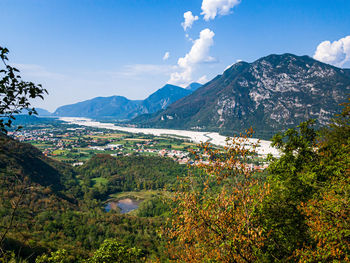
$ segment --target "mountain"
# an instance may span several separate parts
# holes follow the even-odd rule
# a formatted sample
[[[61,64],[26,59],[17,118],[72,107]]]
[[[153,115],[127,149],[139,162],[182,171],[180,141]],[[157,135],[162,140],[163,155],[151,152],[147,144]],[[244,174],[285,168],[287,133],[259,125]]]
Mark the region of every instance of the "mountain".
[[[126,120],[131,119],[141,114],[152,113],[164,109],[172,103],[185,96],[191,94],[191,91],[172,85],[168,84],[163,87],[152,94],[144,100],[130,100],[122,96],[100,97],[85,101],[69,105],[59,107],[53,114],[54,116],[77,117],[104,118],[111,118],[121,120]]]
[[[52,113],[46,110],[47,109],[39,108],[35,108],[39,116],[51,116],[52,114]]]
[[[188,90],[192,91],[192,92],[196,90],[202,86],[202,84],[194,82],[190,84],[184,89]]]
[[[57,109],[56,110],[53,115],[57,116],[74,117],[89,117],[94,118],[103,117],[121,119],[128,119],[136,116],[135,111],[141,108],[142,101],[137,100],[133,101],[121,96],[112,96],[110,97],[99,97],[88,100],[81,102],[69,105],[62,106]]]
[[[190,95],[177,101],[164,110],[156,114],[145,116],[139,120],[141,126],[146,126],[168,128],[215,130],[227,135],[242,132],[252,126],[261,138],[268,138],[277,131],[282,131],[310,118],[316,119],[318,125],[325,125],[333,115],[339,111],[339,104],[345,101],[350,91],[350,70],[338,68],[315,60],[307,56],[298,56],[289,54],[271,55],[262,58],[252,63],[238,62]]]
[[[37,116],[50,116],[53,114],[51,113],[45,109],[41,108],[35,108],[35,109],[37,112],[38,113]],[[27,109],[23,109],[18,115],[28,115],[28,111]]]
[[[24,126],[28,127],[28,125],[48,124],[59,124],[63,122],[57,119],[58,118],[46,117],[38,117],[35,115],[29,115],[21,114],[15,116],[15,120],[13,120],[13,127],[12,127],[8,129],[12,131],[18,128],[18,126]]]
[[[166,108],[171,104],[176,101],[192,93],[192,91],[176,86],[168,84],[167,84],[152,94],[142,102],[142,106],[144,110],[143,114],[144,113],[152,113]]]

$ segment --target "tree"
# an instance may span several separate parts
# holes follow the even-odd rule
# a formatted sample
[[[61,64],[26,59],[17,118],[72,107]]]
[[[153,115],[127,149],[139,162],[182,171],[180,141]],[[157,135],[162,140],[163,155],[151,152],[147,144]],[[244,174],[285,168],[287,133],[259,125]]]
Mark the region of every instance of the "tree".
[[[11,127],[14,119],[15,119],[14,115],[20,113],[24,110],[27,110],[29,115],[37,114],[35,108],[31,108],[29,99],[34,99],[38,97],[42,99],[44,94],[47,93],[47,89],[43,89],[41,85],[37,85],[32,82],[27,82],[22,80],[19,74],[19,70],[7,64],[8,59],[7,55],[10,51],[8,49],[0,46],[0,58],[4,68],[0,68],[0,131],[6,134],[7,129]]]
[[[30,104],[29,100],[38,97],[43,99],[43,94],[48,92],[40,85],[36,85],[31,82],[24,82],[19,75],[19,70],[7,64],[8,59],[7,55],[9,51],[8,49],[0,46],[0,58],[4,68],[0,68],[0,133],[7,133],[7,129],[12,127],[12,123],[15,118],[14,115],[26,110],[28,111],[29,115],[36,114],[35,108],[30,108]],[[6,226],[1,226],[0,241],[0,256],[4,255],[5,253],[2,248],[7,235],[13,224],[16,213],[21,203],[23,197],[30,187],[26,182],[14,175],[11,179],[13,180],[13,186],[21,185],[19,194],[14,200],[7,200],[1,204],[3,205],[8,202],[11,204],[11,211],[9,214],[9,220]],[[8,174],[8,170],[4,172]]]
[[[264,227],[267,237],[263,250],[268,261],[319,262],[349,262],[350,258],[350,147],[350,104],[346,103],[343,111],[333,121],[328,127],[324,128],[322,132],[318,133],[313,129],[311,120],[300,124],[297,129],[291,129],[283,134],[277,135],[273,138],[274,143],[282,152],[282,156],[272,161],[268,169],[269,175],[268,182],[271,188],[270,194],[266,196],[261,213],[261,223]]]
[[[203,172],[201,176],[190,175],[183,184],[183,188],[175,194],[174,200],[177,205],[172,211],[168,227],[163,231],[169,241],[169,251],[171,259],[182,262],[256,262],[259,256],[259,248],[263,245],[264,239],[262,235],[263,229],[258,223],[257,212],[264,197],[268,191],[268,187],[263,182],[259,172],[252,169],[251,161],[255,154],[256,144],[251,144],[248,138],[252,133],[248,133],[248,137],[241,138],[235,138],[222,150],[214,149],[208,144],[201,144],[203,154],[197,155],[197,165]]]
[[[111,239],[106,239],[103,243],[90,259],[87,260],[87,263],[123,263],[144,262],[142,253],[140,249],[127,247],[115,240]]]
[[[202,146],[203,154],[198,155],[198,166],[204,170],[201,176],[190,175],[183,183],[182,189],[175,194],[174,202],[178,205],[173,209],[169,224],[163,232],[168,239],[170,257],[177,262],[350,262],[350,120],[350,103],[346,103],[343,112],[335,118],[333,122],[320,133],[313,128],[313,121],[302,122],[298,127],[274,136],[273,145],[282,151],[279,158],[269,158],[270,162],[268,169],[263,173],[247,169],[252,161],[252,154],[245,145],[249,142],[236,138],[223,151],[212,149],[207,144]]]
[[[342,112],[334,118],[333,122],[324,131],[319,143],[318,152],[320,156],[320,162],[314,166],[314,172],[320,175],[323,180],[318,181],[317,185],[319,189],[310,199],[300,204],[300,209],[305,215],[307,219],[306,222],[309,228],[309,233],[312,241],[309,245],[295,251],[295,255],[299,257],[302,262],[350,262],[350,102],[350,97],[347,103],[343,104],[344,108]]]
[[[268,181],[271,191],[265,198],[263,202],[263,208],[260,214],[261,223],[264,227],[267,238],[264,247],[264,251],[268,261],[289,260],[295,250],[310,242],[310,239],[305,215],[299,208],[300,203],[308,200],[316,190],[315,183],[321,179],[319,174],[313,172],[311,168],[319,162],[319,156],[317,152],[317,135],[312,126],[314,122],[309,121],[300,124],[296,129],[290,129],[282,134],[276,134],[273,138],[273,145],[279,149],[282,153],[279,158],[270,158],[270,164],[268,168]]]
[[[69,259],[67,251],[64,249],[62,249],[55,252],[51,252],[51,254],[49,255],[44,254],[36,258],[35,263],[68,263],[73,262]]]

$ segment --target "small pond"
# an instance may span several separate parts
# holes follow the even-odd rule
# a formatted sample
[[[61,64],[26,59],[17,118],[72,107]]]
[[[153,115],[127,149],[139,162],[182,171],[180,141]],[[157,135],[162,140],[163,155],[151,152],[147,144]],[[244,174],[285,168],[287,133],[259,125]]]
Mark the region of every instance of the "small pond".
[[[106,204],[105,209],[108,213],[111,210],[117,210],[117,208],[119,208],[121,213],[124,214],[136,209],[137,209],[141,201],[130,198],[127,198],[116,201],[111,201]]]

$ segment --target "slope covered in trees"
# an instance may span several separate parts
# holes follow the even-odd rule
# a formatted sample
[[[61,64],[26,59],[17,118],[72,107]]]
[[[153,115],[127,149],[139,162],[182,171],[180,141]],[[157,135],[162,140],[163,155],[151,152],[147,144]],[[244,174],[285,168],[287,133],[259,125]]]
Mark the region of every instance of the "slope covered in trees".
[[[29,144],[18,142],[5,135],[0,135],[0,241],[1,253],[0,258],[6,261],[11,259],[11,251],[19,258],[27,258],[27,262],[34,262],[36,257],[44,252],[49,253],[58,249],[65,249],[65,262],[76,262],[89,256],[91,251],[97,250],[105,239],[112,238],[123,247],[129,248],[137,246],[142,252],[142,257],[163,257],[163,245],[156,231],[160,226],[163,218],[152,218],[155,201],[150,200],[147,207],[139,210],[148,218],[120,214],[116,212],[107,213],[104,209],[104,202],[107,195],[103,187],[92,187],[90,179],[100,176],[108,180],[107,189],[114,193],[125,190],[160,189],[166,184],[171,184],[176,181],[176,176],[184,173],[185,168],[171,160],[158,157],[142,157],[138,156],[122,157],[117,159],[108,155],[99,155],[90,160],[85,166],[77,169],[44,156],[39,150]],[[163,206],[160,202],[156,207]]]
[[[315,130],[311,120],[274,137],[273,143],[283,152],[279,159],[270,158],[269,168],[264,171],[251,169],[250,165],[252,153],[245,148],[245,139],[236,138],[224,149],[213,149],[208,145],[202,145],[203,152],[198,154],[198,159],[207,159],[210,163],[201,163],[197,166],[202,172],[193,171],[178,182],[175,176],[187,174],[186,168],[177,164],[171,160],[154,157],[128,156],[115,158],[108,155],[97,155],[77,170],[47,158],[30,145],[19,143],[5,136],[0,136],[1,192],[0,214],[1,238],[13,214],[14,220],[0,246],[5,252],[1,258],[6,263],[13,255],[31,262],[119,262],[141,262],[147,260],[194,262],[347,262],[350,254],[350,209],[349,173],[350,169],[350,104],[348,103],[341,114],[335,117],[331,125],[320,131]],[[177,192],[170,195],[174,200],[167,205],[158,197],[144,203],[137,215],[124,215],[117,212],[104,212],[103,201],[109,193],[129,190],[158,189],[167,185],[177,188]],[[169,211],[169,205],[172,209],[168,221],[156,215]],[[93,180],[102,177],[106,183],[95,186]],[[13,206],[18,200],[22,200],[14,214]]]
[[[283,151],[279,159],[270,158],[269,168],[264,176],[258,171],[251,171],[241,162],[249,158],[249,154],[243,146],[245,141],[235,139],[232,146],[225,149],[224,154],[211,149],[206,146],[205,150],[211,162],[202,166],[206,176],[202,183],[194,185],[192,180],[185,181],[185,187],[179,190],[174,199],[177,204],[169,224],[164,233],[170,242],[169,256],[176,261],[187,262],[349,262],[350,258],[350,173],[350,104],[346,103],[342,113],[335,118],[330,126],[320,132],[316,132],[311,121],[300,124],[297,128],[288,130],[284,133],[275,135],[273,139],[274,145]]]

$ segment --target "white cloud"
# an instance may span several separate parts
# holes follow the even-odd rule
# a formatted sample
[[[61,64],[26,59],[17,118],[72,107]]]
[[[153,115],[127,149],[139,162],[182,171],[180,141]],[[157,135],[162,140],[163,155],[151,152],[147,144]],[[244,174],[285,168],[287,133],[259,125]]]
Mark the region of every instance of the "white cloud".
[[[319,44],[316,50],[313,58],[322,62],[334,65],[339,67],[343,66],[346,62],[350,61],[350,36],[349,36],[342,38],[337,41],[332,42],[328,41],[324,41]]]
[[[179,71],[172,73],[170,77],[169,83],[177,85],[185,86],[192,81],[192,75],[197,65],[201,63],[208,62],[212,62],[216,60],[209,56],[210,47],[214,44],[214,40],[213,42],[214,32],[207,28],[200,32],[200,37],[194,41],[194,43],[190,51],[183,57],[178,59],[178,67]]]
[[[164,56],[163,57],[164,62],[165,61],[169,59],[170,55],[170,52],[165,52]]]
[[[225,71],[230,68],[237,63],[242,62],[244,61],[240,59],[237,59],[236,62],[231,64],[227,66],[224,70]]]
[[[184,13],[184,19],[185,19],[183,23],[180,23],[186,32],[187,28],[191,28],[194,22],[195,21],[199,19],[199,17],[197,16],[193,16],[192,12],[190,11],[188,11]]]
[[[210,19],[214,19],[218,14],[221,15],[226,15],[230,13],[232,8],[240,3],[240,0],[204,0],[202,1],[202,5],[201,7],[202,11],[201,15],[204,15],[204,20],[209,21]]]
[[[203,76],[199,78],[196,82],[201,83],[199,84],[204,84],[208,82],[209,80],[207,76],[208,75],[203,75]]]
[[[225,71],[233,66],[235,63],[229,65],[223,70]]]

